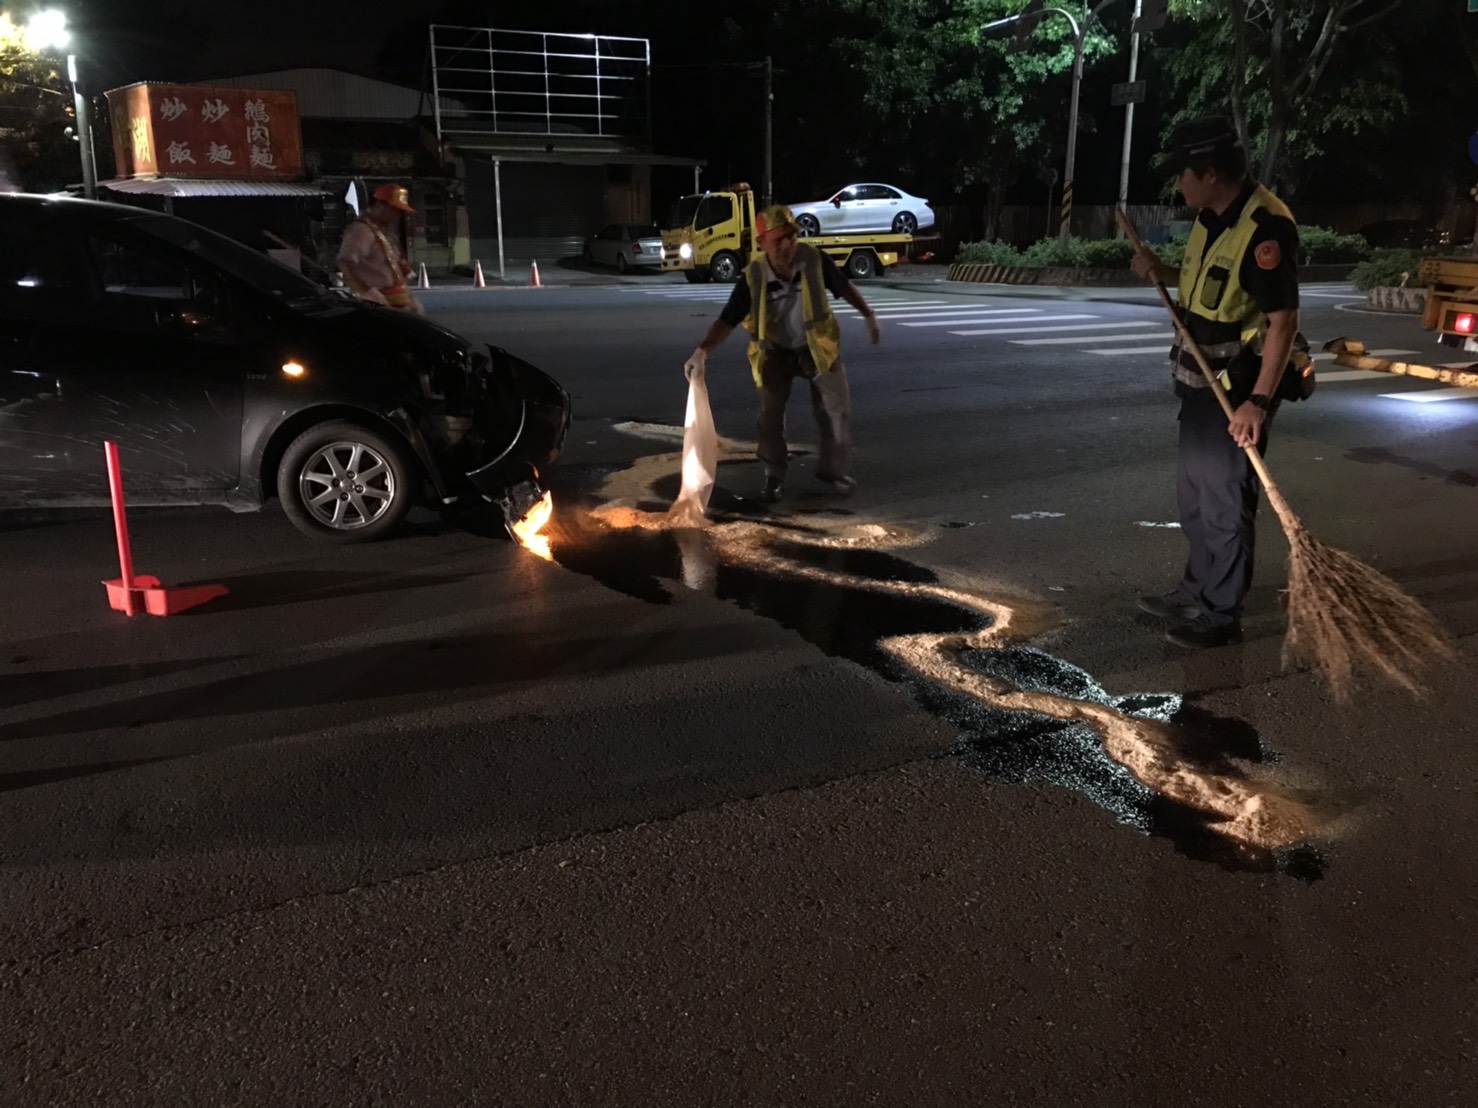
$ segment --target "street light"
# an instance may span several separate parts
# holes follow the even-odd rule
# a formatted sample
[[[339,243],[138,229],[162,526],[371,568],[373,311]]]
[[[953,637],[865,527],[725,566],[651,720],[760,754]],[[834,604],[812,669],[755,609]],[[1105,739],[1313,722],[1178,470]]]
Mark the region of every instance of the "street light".
[[[87,103],[79,88],[75,53],[66,55],[68,78],[72,86],[77,124],[77,136],[83,176],[84,195],[89,199],[96,199],[96,173]],[[71,42],[71,35],[66,25],[67,18],[64,12],[54,9],[46,9],[34,14],[28,21],[26,27],[27,44],[36,50],[63,49]]]
[[[1074,38],[1074,55],[1069,116],[1069,127],[1058,240],[1065,245],[1069,239],[1078,121],[1078,110],[1086,33],[1099,12],[1114,0],[1100,0],[1081,25],[1071,11],[1057,7],[1032,7],[1022,13],[996,20],[984,25],[983,30],[989,30],[1016,23],[1028,17],[1032,28],[1046,12],[1058,14],[1069,20]]]

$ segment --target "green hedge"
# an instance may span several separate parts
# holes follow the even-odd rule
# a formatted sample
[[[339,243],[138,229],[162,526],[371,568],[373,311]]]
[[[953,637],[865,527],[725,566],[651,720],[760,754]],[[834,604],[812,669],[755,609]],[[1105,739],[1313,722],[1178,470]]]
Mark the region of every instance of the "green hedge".
[[[1342,234],[1317,226],[1305,226],[1299,228],[1300,247],[1310,264],[1352,264],[1361,262],[1371,256],[1372,250],[1367,241],[1359,234]]]
[[[1354,267],[1350,278],[1356,289],[1366,291],[1376,287],[1400,287],[1408,285],[1415,286],[1420,284],[1417,271],[1421,256],[1419,252],[1407,249],[1384,249],[1372,252],[1371,256]]]
[[[1117,239],[1086,240],[1071,238],[1064,244],[1054,237],[1037,241],[1023,250],[1003,242],[980,242],[960,244],[956,259],[959,263],[1012,266],[1127,269],[1133,252],[1126,241]],[[1372,257],[1371,246],[1358,234],[1340,234],[1323,227],[1309,226],[1299,228],[1301,250],[1309,264],[1354,264]],[[1179,236],[1166,243],[1156,245],[1154,249],[1167,264],[1179,266],[1183,261],[1186,236]]]

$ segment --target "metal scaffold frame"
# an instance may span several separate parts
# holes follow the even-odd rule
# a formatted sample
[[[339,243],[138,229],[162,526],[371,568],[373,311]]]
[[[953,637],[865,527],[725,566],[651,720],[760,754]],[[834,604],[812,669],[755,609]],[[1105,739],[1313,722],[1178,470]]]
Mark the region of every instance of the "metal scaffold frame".
[[[455,144],[462,137],[495,134],[650,140],[650,42],[646,39],[596,35],[473,28],[434,24],[430,28],[430,54],[435,122],[439,140]]]

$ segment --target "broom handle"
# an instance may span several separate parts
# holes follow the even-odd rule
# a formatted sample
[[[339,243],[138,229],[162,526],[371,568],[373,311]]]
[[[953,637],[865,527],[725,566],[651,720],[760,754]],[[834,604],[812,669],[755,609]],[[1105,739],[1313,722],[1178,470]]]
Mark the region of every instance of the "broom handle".
[[[1156,279],[1154,284],[1162,302],[1171,316],[1173,324],[1182,343],[1192,354],[1229,421],[1233,418],[1233,410],[1228,396],[1198,344],[1188,331],[1179,312],[1175,308],[1163,283]],[[1261,482],[1271,503],[1286,526],[1297,525],[1296,518],[1274,481],[1260,452],[1254,446],[1242,447]],[[1137,250],[1144,245],[1132,222],[1124,211],[1116,208],[1115,216],[1131,245]]]

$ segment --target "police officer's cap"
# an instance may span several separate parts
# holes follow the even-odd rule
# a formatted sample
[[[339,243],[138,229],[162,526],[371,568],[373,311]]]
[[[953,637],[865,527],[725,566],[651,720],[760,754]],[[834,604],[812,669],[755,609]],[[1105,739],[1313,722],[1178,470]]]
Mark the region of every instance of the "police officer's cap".
[[[1153,167],[1162,176],[1175,177],[1194,161],[1220,154],[1230,154],[1240,149],[1240,142],[1233,123],[1225,117],[1213,116],[1194,120],[1176,127],[1165,142],[1164,151],[1154,160]]]

